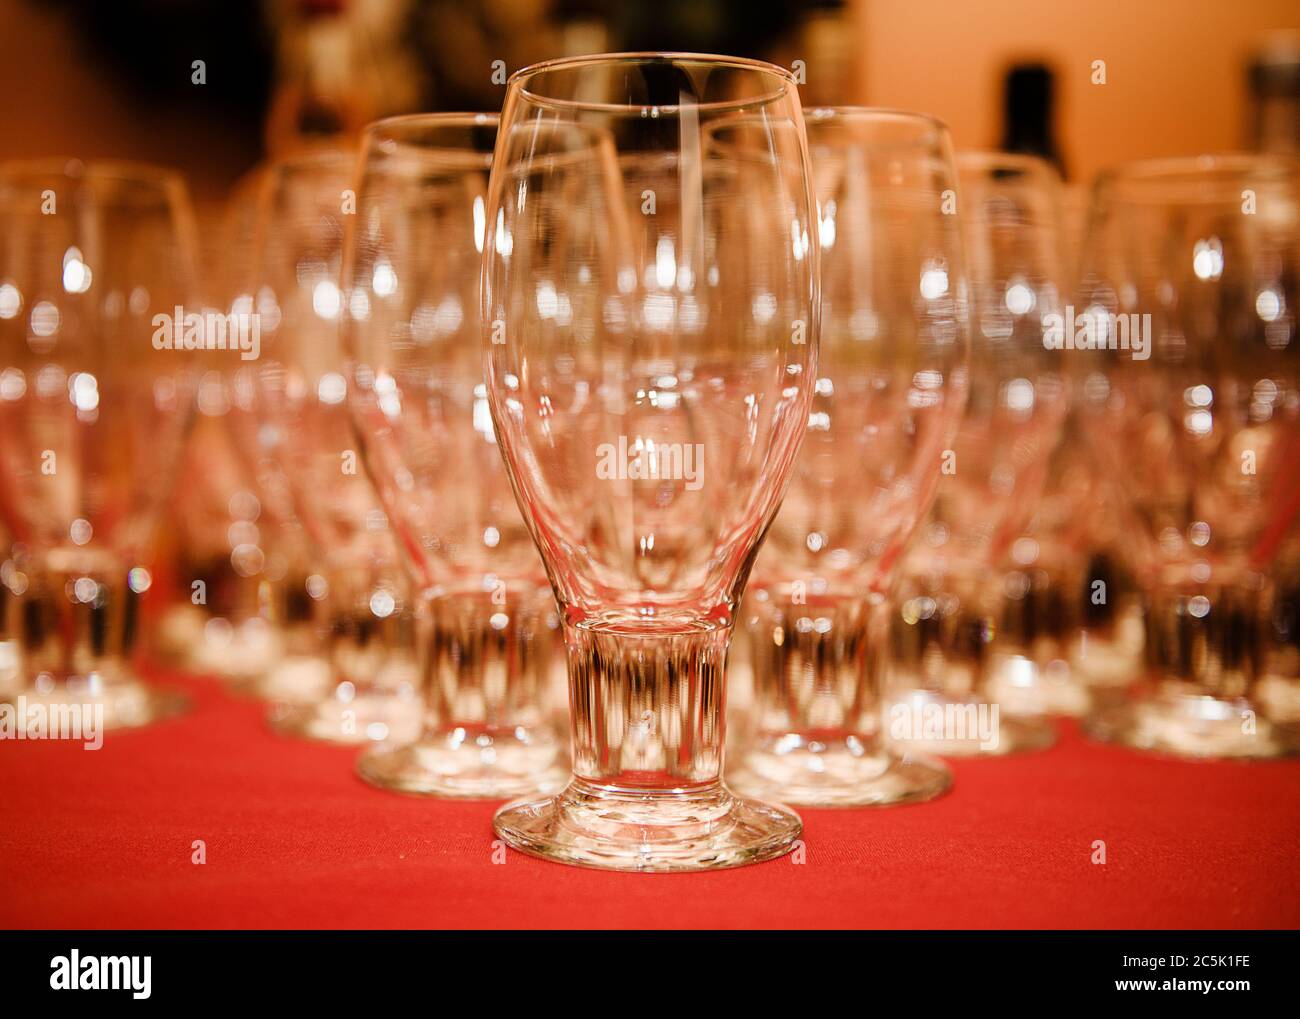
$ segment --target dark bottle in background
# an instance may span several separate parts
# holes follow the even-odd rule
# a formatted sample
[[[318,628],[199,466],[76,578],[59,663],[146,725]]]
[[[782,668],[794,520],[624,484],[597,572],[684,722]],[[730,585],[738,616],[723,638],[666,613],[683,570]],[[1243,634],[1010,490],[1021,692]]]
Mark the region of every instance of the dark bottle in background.
[[[1256,151],[1290,155],[1300,154],[1300,35],[1279,33],[1266,39],[1248,61],[1247,72],[1250,96],[1250,106],[1246,141],[1247,147]]]
[[[1054,130],[1055,76],[1049,67],[1041,63],[1020,63],[1009,67],[1004,80],[1004,100],[1003,133],[1000,147],[1003,151],[1038,156],[1052,163],[1064,179],[1066,175]]]

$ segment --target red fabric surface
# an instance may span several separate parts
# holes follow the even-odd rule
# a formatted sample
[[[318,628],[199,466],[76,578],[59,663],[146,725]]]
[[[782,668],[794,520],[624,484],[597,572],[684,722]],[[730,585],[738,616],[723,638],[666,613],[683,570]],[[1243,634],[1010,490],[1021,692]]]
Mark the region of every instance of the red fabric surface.
[[[1147,757],[1087,742],[1068,724],[1056,749],[1020,758],[956,762],[954,791],[930,804],[880,810],[804,810],[806,863],[785,859],[730,871],[683,875],[610,874],[547,863],[509,852],[505,864],[493,863],[492,804],[425,800],[372,790],[351,773],[355,750],[291,741],[266,730],[259,703],[230,697],[213,681],[168,679],[195,698],[190,714],[140,731],[109,735],[100,752],[61,742],[0,742],[0,922],[7,927],[171,928],[460,927],[880,927],[1300,927],[1300,761],[1256,764],[1190,763]],[[207,842],[207,864],[190,862],[195,839]],[[1092,864],[1092,842],[1106,841],[1107,864]]]

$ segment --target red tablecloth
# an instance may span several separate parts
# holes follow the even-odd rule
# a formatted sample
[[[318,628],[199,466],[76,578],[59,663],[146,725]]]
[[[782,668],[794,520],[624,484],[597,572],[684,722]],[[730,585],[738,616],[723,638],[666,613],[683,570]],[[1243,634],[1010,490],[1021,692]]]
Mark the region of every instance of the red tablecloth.
[[[214,681],[169,679],[195,698],[191,714],[141,731],[110,735],[97,753],[69,743],[0,741],[0,923],[7,927],[171,928],[306,927],[1157,927],[1300,927],[1300,762],[1199,764],[1147,757],[1087,742],[1068,724],[1056,749],[1014,759],[956,762],[954,791],[930,804],[880,810],[804,810],[806,863],[781,860],[735,870],[693,875],[622,875],[570,868],[508,853],[505,864],[493,862],[492,804],[428,801],[372,790],[352,775],[353,750],[282,739],[265,729],[259,703],[230,697]],[[192,842],[206,842],[207,864],[192,864]],[[1106,842],[1106,864],[1092,864],[1094,839]]]

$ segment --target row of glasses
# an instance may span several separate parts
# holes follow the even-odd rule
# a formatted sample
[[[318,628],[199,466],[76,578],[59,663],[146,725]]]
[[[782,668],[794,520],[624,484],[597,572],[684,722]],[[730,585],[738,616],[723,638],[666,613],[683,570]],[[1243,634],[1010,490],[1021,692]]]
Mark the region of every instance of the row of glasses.
[[[385,742],[360,758],[362,778],[403,792],[492,798],[531,793],[497,812],[496,831],[515,848],[562,862],[624,870],[690,870],[750,863],[788,851],[802,830],[798,816],[768,799],[818,805],[884,804],[929,798],[948,787],[947,768],[917,750],[985,752],[1043,745],[1042,723],[1001,721],[994,746],[947,732],[928,744],[925,710],[993,707],[1039,682],[1030,648],[994,638],[1043,554],[1031,522],[1073,391],[1103,480],[1114,485],[1147,617],[1151,689],[1090,721],[1102,737],[1189,755],[1269,756],[1291,747],[1288,731],[1257,712],[1256,682],[1292,668],[1297,471],[1294,318],[1297,188],[1293,165],[1252,159],[1137,167],[1103,178],[1095,198],[1078,316],[1065,301],[1055,180],[1040,162],[1011,156],[951,158],[945,129],[927,117],[851,109],[814,111],[805,126],[791,75],[759,61],[634,53],[548,62],[513,77],[502,116],[423,116],[373,124],[360,154],[315,153],[271,166],[254,183],[246,243],[232,244],[232,312],[255,314],[264,329],[258,358],[195,377],[209,362],[136,342],[191,295],[192,226],[175,180],[133,169],[62,167],[39,189],[6,170],[0,300],[2,444],[1,525],[16,539],[5,561],[5,628],[19,631],[20,683],[109,698],[117,724],[145,721],[164,710],[123,664],[140,590],[145,537],[192,402],[221,409],[260,487],[241,536],[294,515],[308,534],[311,559],[274,572],[329,649],[324,679],[276,709],[281,728],[320,739]],[[549,698],[561,645],[569,668],[571,779]],[[748,684],[725,770],[727,656],[737,618],[743,633],[731,670]],[[1092,325],[1103,351],[1044,343],[1048,316]],[[70,222],[32,220],[31,196],[72,193],[80,211]],[[251,575],[263,572],[261,536],[240,546]],[[75,471],[33,473],[47,459]]]

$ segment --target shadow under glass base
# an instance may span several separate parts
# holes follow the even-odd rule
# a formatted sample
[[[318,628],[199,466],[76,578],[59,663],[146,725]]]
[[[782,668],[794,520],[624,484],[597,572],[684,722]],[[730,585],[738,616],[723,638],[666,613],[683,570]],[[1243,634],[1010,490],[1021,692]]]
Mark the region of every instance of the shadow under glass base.
[[[422,707],[418,697],[385,692],[357,693],[346,700],[333,696],[307,703],[273,702],[267,710],[267,722],[273,730],[283,735],[312,740],[347,745],[361,745],[385,741],[410,742],[417,736],[421,725]]]
[[[1138,698],[1101,710],[1085,721],[1085,731],[1093,738],[1139,750],[1193,759],[1264,759],[1281,757],[1300,751],[1296,727],[1277,724],[1261,716],[1258,705],[1244,699],[1227,700],[1208,696],[1174,696]]]
[[[39,679],[34,685],[14,690],[1,699],[15,707],[15,724],[27,731],[35,731],[38,724],[48,733],[52,718],[51,709],[76,707],[83,712],[88,708],[100,716],[92,723],[106,731],[136,728],[183,714],[190,706],[189,698],[180,692],[155,686],[131,676],[121,676],[110,683],[76,682],[44,685]]]
[[[1052,747],[1058,738],[1056,724],[1051,718],[1013,715],[1003,710],[999,703],[976,697],[959,698],[928,690],[913,690],[886,707],[884,723],[889,745],[898,753],[934,755],[944,757],[986,757],[1039,751]]]
[[[634,872],[684,872],[734,867],[776,858],[792,850],[803,829],[797,813],[784,806],[735,796],[721,783],[691,792],[610,790],[575,778],[560,794],[515,801],[502,807],[494,817],[494,830],[511,847],[536,857],[576,866]]]
[[[940,760],[917,753],[870,748],[855,736],[826,739],[791,734],[769,741],[743,754],[727,774],[728,784],[740,794],[811,807],[867,807],[923,802],[939,796],[952,786],[951,770]]]
[[[495,800],[556,792],[564,786],[571,774],[556,740],[536,737],[521,740],[516,732],[469,732],[463,728],[448,731],[427,733],[411,744],[376,746],[362,753],[356,764],[357,774],[371,786],[409,794],[439,797]]]

